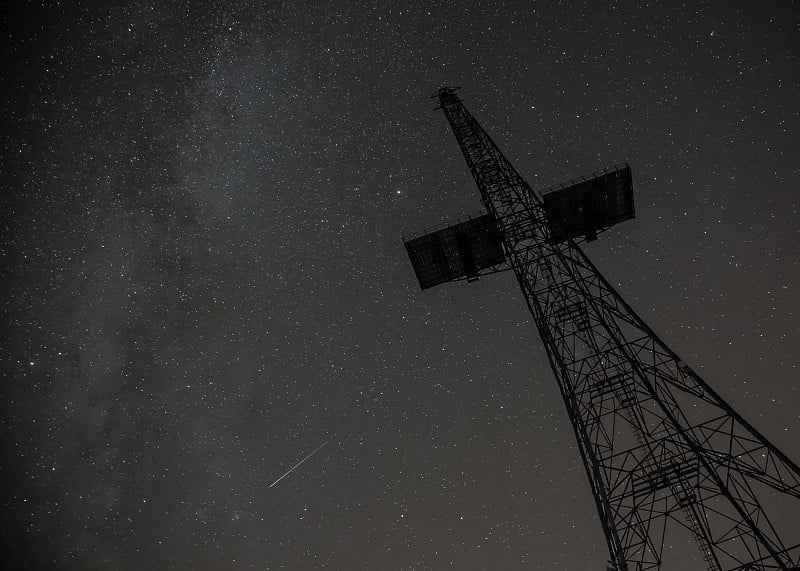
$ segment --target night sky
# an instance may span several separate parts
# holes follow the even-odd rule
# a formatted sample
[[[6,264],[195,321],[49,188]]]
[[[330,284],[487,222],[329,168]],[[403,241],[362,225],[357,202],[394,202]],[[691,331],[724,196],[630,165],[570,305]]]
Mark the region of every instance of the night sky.
[[[800,456],[800,7],[790,1],[648,2],[297,2],[229,3],[201,2],[2,2],[0,170],[1,392],[0,532],[5,569],[603,569],[607,548],[563,403],[515,279],[508,273],[420,292],[400,236],[480,211],[479,195],[433,94],[442,85],[457,85],[467,106],[535,189],[627,160],[633,169],[637,217],[600,236],[586,251],[643,318],[732,405],[796,462]],[[701,569],[697,547],[673,544],[666,553],[686,569]],[[275,485],[269,485],[324,442],[323,448]]]

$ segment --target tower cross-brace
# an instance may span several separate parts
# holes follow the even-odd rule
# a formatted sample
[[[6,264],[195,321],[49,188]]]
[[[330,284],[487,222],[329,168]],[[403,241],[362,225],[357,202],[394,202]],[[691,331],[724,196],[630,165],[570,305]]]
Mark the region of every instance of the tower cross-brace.
[[[599,272],[576,242],[595,239],[598,232],[633,216],[632,181],[628,165],[540,196],[525,182],[451,88],[441,88],[436,95],[461,148],[488,212],[484,216],[405,242],[422,289],[448,281],[475,278],[498,270],[505,259],[513,270],[540,335],[569,415],[608,545],[610,567],[618,571],[660,569],[665,541],[673,532],[694,537],[708,570],[800,569],[800,468],[739,415],[650,329]],[[794,526],[780,530],[769,513],[774,509],[797,516]]]

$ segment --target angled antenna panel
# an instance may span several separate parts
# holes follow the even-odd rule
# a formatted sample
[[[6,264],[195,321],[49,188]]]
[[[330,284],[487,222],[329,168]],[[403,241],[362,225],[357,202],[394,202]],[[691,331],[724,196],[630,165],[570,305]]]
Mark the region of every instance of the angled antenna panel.
[[[598,233],[635,216],[631,170],[627,164],[621,167],[590,179],[573,182],[567,186],[553,187],[542,196],[549,220],[550,237],[555,243],[584,236],[589,241],[596,239]]]
[[[403,241],[422,290],[444,283],[465,279],[472,281],[478,279],[482,271],[503,263],[505,258],[499,232],[492,214],[485,214],[415,238]]]

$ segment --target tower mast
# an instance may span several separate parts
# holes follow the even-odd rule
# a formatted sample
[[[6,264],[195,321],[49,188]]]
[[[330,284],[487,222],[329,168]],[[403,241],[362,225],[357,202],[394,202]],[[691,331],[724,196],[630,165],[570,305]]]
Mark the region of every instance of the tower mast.
[[[706,567],[711,570],[800,569],[800,529],[795,525],[793,543],[769,518],[766,497],[792,503],[800,522],[800,469],[727,404],[702,378],[659,338],[612,287],[582,250],[578,242],[594,240],[599,232],[633,215],[631,170],[627,165],[541,195],[533,191],[461,102],[453,88],[443,88],[436,94],[482,196],[487,215],[405,242],[422,289],[447,281],[470,279],[498,270],[504,254],[513,270],[540,335],[569,416],[608,545],[611,567],[617,571],[661,569],[665,539],[678,527],[695,539]]]

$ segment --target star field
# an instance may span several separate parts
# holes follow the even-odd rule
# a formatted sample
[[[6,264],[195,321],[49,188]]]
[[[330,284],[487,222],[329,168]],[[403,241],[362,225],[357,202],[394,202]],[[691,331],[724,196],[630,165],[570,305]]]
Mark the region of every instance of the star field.
[[[8,569],[601,569],[609,555],[569,421],[537,333],[514,279],[508,273],[420,292],[400,236],[480,210],[479,196],[446,121],[429,96],[442,85],[460,85],[466,105],[535,189],[627,160],[633,170],[637,216],[586,247],[590,257],[646,321],[742,415],[794,460],[800,460],[800,192],[800,11],[790,2],[552,2],[305,2],[9,3],[2,6],[0,173],[3,389],[0,533]],[[679,569],[703,569],[697,549],[671,545]],[[327,445],[270,489],[270,484],[325,441]]]

